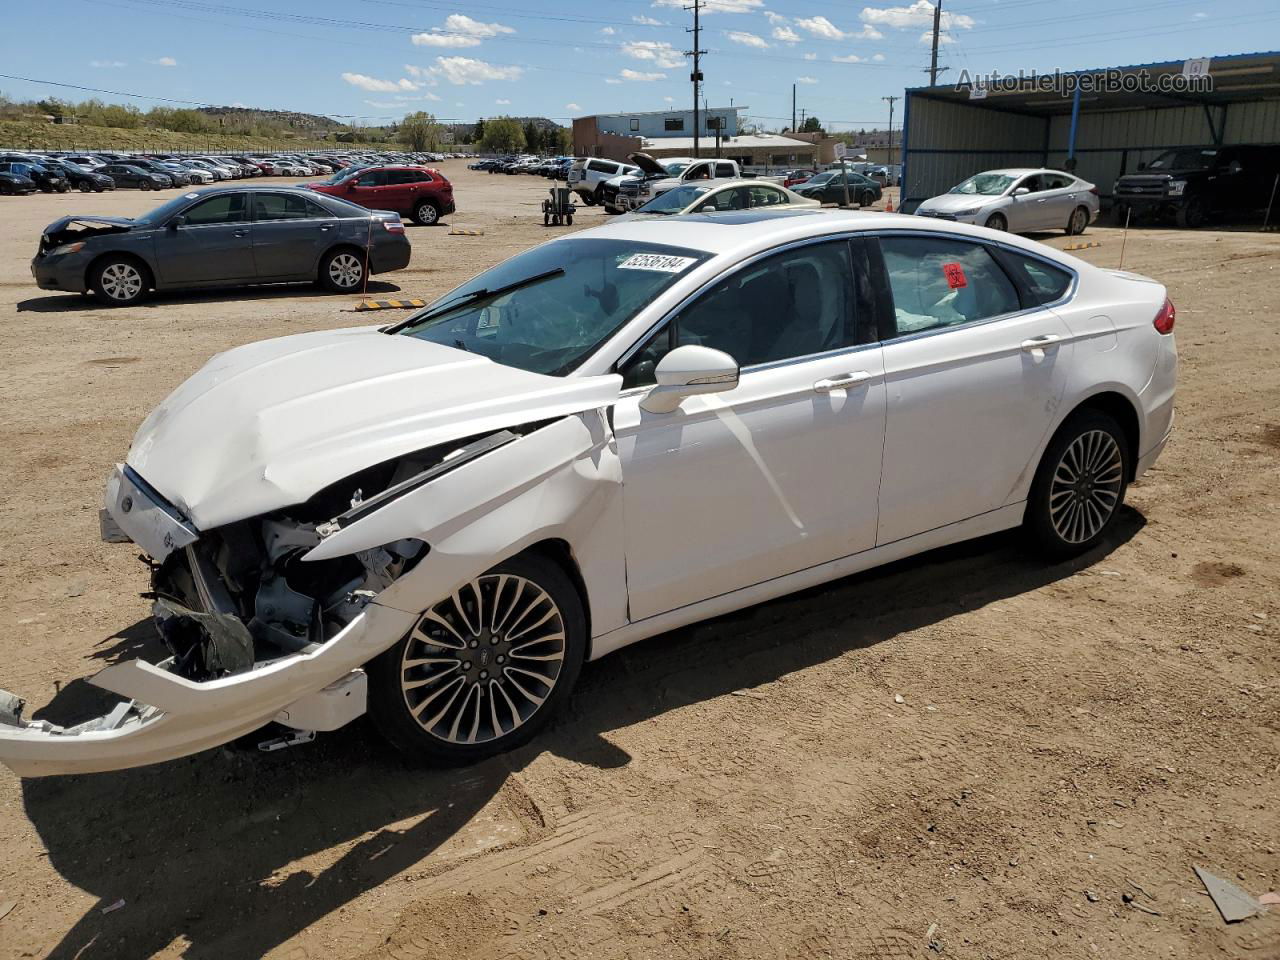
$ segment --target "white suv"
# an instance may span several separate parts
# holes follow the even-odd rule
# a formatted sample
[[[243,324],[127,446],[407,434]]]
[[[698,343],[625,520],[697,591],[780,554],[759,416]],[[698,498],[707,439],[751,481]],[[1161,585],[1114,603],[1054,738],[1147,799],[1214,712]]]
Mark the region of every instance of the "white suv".
[[[587,205],[593,205],[602,200],[600,188],[604,181],[623,175],[635,175],[640,173],[640,169],[636,166],[601,158],[578,158],[571,166],[568,172],[567,181],[569,188],[578,194]]]

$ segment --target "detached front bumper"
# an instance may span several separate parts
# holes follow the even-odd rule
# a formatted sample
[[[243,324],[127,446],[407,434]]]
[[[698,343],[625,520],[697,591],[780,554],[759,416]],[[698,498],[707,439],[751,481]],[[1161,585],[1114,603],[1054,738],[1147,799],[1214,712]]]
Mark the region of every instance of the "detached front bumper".
[[[73,292],[83,292],[86,288],[85,278],[89,260],[82,253],[72,253],[56,256],[38,256],[31,261],[31,272],[39,289]]]
[[[364,664],[403,637],[415,623],[416,615],[385,606],[373,599],[348,625],[321,645],[264,662],[242,672],[201,683],[138,659],[111,666],[88,679],[94,685],[127,699],[106,715],[69,728],[21,718],[21,698],[0,690],[0,761],[22,777],[111,771],[170,760],[226,743],[274,720],[304,730],[334,730],[365,711]],[[120,530],[158,562],[176,550],[192,550],[201,533],[131,469],[117,465],[108,481],[105,511]],[[217,610],[217,588],[196,573],[197,591],[206,610]]]

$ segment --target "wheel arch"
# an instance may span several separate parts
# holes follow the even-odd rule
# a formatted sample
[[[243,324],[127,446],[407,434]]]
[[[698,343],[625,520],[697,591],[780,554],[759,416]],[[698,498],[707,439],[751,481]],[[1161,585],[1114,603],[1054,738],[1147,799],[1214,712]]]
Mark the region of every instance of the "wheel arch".
[[[340,251],[347,250],[362,258],[366,258],[366,251],[356,244],[348,240],[339,240],[323,250],[316,261],[314,273],[317,279],[322,279],[321,272],[326,261],[330,256]]]
[[[94,257],[85,268],[83,278],[84,290],[92,289],[92,280],[96,272],[104,261],[111,259],[127,259],[139,265],[144,272],[144,278],[147,282],[147,289],[157,289],[156,272],[143,256],[133,251],[116,249],[105,251]]]
[[[592,659],[592,640],[593,636],[590,594],[579,563],[569,542],[563,538],[553,537],[540,540],[526,547],[521,553],[543,556],[558,565],[569,578],[578,592],[582,603],[586,624],[587,646],[587,660]]]
[[[1085,410],[1094,410],[1108,415],[1119,424],[1124,434],[1128,455],[1128,482],[1135,480],[1137,463],[1141,450],[1141,420],[1135,400],[1114,389],[1105,389],[1082,400],[1065,416],[1050,438],[1050,443],[1067,425],[1074,416]]]

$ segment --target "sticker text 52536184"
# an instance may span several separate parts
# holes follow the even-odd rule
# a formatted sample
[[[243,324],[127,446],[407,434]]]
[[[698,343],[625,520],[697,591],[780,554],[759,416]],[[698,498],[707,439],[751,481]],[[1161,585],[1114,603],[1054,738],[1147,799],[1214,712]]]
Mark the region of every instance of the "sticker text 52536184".
[[[695,262],[695,258],[689,257],[655,254],[642,254],[638,253],[630,256],[618,265],[618,269],[644,270],[673,273],[679,273]]]

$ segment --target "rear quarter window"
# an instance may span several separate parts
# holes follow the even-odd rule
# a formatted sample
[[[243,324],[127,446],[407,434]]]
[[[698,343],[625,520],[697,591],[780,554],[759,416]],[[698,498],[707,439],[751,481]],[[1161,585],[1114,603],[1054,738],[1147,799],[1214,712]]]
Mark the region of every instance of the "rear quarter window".
[[[1005,261],[1019,278],[1025,290],[1029,293],[1033,303],[1041,305],[1057,302],[1067,296],[1072,284],[1073,276],[1070,272],[1040,259],[1010,252],[1006,250],[1002,253]]]

